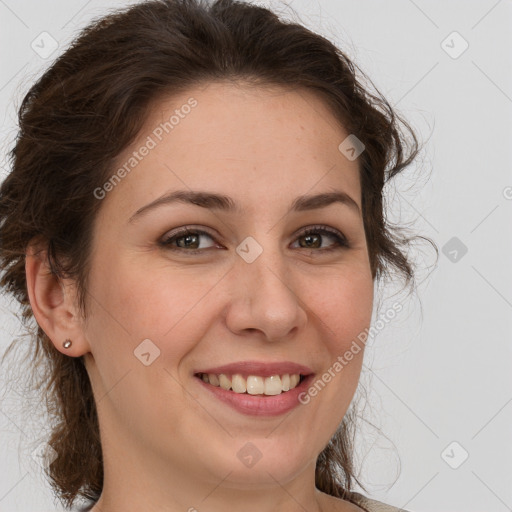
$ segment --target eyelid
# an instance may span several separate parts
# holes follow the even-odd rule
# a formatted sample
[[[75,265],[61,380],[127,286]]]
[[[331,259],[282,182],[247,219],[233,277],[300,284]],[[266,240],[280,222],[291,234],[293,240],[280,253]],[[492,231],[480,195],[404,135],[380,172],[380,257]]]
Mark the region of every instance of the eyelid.
[[[310,248],[310,252],[327,253],[331,251],[351,248],[351,245],[348,239],[343,232],[335,228],[333,228],[327,225],[318,224],[316,225],[307,226],[299,231],[295,236],[295,240],[303,236],[305,236],[311,233],[319,233],[323,236],[327,235],[330,236],[336,240],[334,244],[326,248],[318,249]],[[301,248],[304,250],[308,250],[308,248]]]
[[[179,228],[174,229],[167,232],[162,236],[158,243],[165,248],[169,248],[169,240],[180,237],[185,236],[190,233],[202,235],[206,235],[216,242],[218,235],[209,232],[203,227],[197,227],[193,225],[186,225]],[[184,249],[183,251],[190,253],[198,252],[199,253],[204,252],[208,249]],[[177,251],[183,248],[172,248]]]
[[[191,254],[204,253],[214,248],[213,246],[205,249],[190,249],[175,247],[170,247],[170,240],[182,237],[190,233],[192,234],[205,235],[211,238],[214,242],[218,243],[217,241],[218,235],[209,232],[202,226],[186,225],[174,230],[169,231],[160,239],[159,243],[162,247],[173,251]],[[349,241],[344,233],[327,225],[319,224],[302,227],[298,232],[294,234],[294,241],[303,236],[313,233],[319,233],[323,236],[329,235],[336,240],[332,246],[325,248],[313,248],[309,249],[313,252],[325,253],[337,249],[345,249],[350,247]],[[300,249],[307,250],[309,248],[302,248]]]

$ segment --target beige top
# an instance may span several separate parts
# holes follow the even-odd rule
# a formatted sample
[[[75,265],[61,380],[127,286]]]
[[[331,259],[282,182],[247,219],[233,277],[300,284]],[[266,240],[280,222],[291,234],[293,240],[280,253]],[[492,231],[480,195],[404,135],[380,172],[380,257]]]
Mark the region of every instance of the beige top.
[[[372,499],[370,499],[361,494],[356,492],[352,492],[349,500],[365,510],[365,512],[409,512],[404,509],[395,507]]]

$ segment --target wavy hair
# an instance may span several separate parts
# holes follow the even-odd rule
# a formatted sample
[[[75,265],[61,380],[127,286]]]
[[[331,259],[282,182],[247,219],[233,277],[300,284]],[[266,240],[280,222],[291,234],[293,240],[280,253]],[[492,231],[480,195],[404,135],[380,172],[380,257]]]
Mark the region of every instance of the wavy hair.
[[[269,9],[234,0],[151,0],[127,7],[97,19],[85,28],[27,92],[18,110],[18,135],[9,153],[10,171],[0,188],[0,286],[20,302],[22,323],[28,327],[34,319],[27,292],[24,257],[30,244],[37,240],[44,246],[49,268],[56,277],[76,279],[80,311],[87,316],[86,294],[92,230],[101,203],[92,192],[110,178],[115,157],[135,139],[146,119],[151,105],[161,98],[180,93],[198,84],[225,80],[246,82],[256,87],[269,85],[311,91],[324,101],[348,133],[354,134],[366,146],[359,159],[363,217],[373,280],[398,273],[408,285],[415,277],[405,249],[410,240],[386,221],[383,187],[415,159],[420,147],[412,128],[401,118],[356,65],[330,41],[298,23],[282,19]],[[43,330],[37,325],[30,336],[34,353],[30,368],[42,367],[45,373],[37,388],[54,420],[48,442],[57,455],[47,470],[50,482],[62,503],[71,508],[78,497],[97,502],[103,489],[103,462],[96,405],[83,358],[71,358],[56,350]],[[335,434],[316,461],[316,487],[329,495],[350,500],[354,482],[365,488],[357,479],[352,458],[356,416],[349,410]]]

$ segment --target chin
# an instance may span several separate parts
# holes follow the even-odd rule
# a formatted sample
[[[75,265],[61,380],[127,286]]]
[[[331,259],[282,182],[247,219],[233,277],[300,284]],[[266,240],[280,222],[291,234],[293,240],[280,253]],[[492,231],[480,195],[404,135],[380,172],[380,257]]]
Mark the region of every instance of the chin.
[[[316,463],[316,456],[310,454],[311,446],[307,446],[307,452],[299,449],[299,445],[294,442],[292,447],[288,441],[276,446],[277,439],[263,439],[231,442],[230,446],[217,455],[216,459],[212,454],[211,460],[217,460],[214,469],[217,481],[223,479],[223,486],[240,489],[275,488],[276,480],[283,486],[294,479],[310,465]]]

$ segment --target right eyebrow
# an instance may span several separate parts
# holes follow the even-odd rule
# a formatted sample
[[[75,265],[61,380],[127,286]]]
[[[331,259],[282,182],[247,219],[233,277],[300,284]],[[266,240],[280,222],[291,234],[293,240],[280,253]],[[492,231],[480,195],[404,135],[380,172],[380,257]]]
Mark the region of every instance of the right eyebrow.
[[[244,211],[239,204],[234,201],[231,197],[221,194],[202,191],[177,190],[160,197],[140,208],[130,217],[129,222],[131,222],[142,215],[162,205],[168,205],[177,202],[181,202],[198,206],[208,209],[221,210],[232,213],[240,214]],[[352,209],[360,215],[361,213],[359,206],[355,200],[346,193],[342,191],[336,191],[332,192],[326,192],[314,195],[305,195],[297,197],[290,206],[289,211],[295,211],[299,212],[323,208],[336,203],[340,203],[347,206]]]

